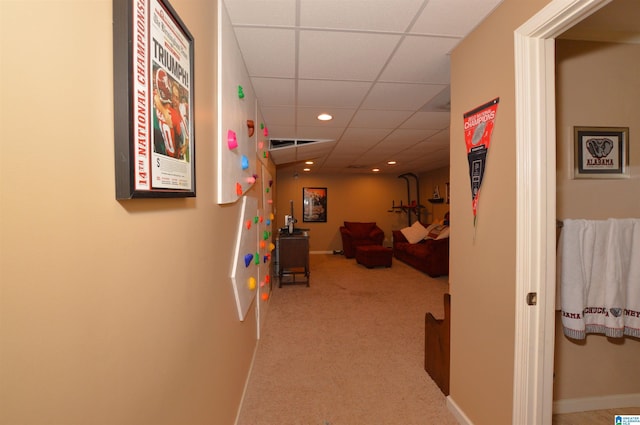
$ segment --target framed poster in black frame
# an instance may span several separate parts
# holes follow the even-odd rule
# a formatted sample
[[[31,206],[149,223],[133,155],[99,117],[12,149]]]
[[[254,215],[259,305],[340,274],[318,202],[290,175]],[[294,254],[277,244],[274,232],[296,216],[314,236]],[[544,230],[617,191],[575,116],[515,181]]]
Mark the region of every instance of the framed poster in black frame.
[[[303,222],[327,222],[327,188],[313,187],[303,187]]]
[[[116,199],[168,197],[196,197],[195,182],[194,79],[194,38],[167,0],[113,0],[114,99]]]
[[[575,147],[574,164],[574,177],[580,179],[601,179],[624,178],[629,177],[629,127],[574,127],[574,139]]]

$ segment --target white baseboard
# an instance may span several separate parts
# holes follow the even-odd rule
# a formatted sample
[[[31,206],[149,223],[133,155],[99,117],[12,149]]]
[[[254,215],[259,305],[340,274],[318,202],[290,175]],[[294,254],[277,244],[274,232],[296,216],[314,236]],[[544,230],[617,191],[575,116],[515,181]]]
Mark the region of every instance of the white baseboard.
[[[611,409],[631,407],[636,407],[640,406],[640,392],[633,394],[623,394],[572,399],[558,400],[553,402],[553,414],[561,414],[579,412],[594,410]],[[474,425],[471,421],[449,395],[446,400],[448,410],[451,412],[460,425]]]
[[[640,392],[633,394],[623,394],[571,399],[558,400],[553,402],[553,413],[558,414],[570,413],[594,410],[611,409],[629,407],[640,407]]]
[[[455,418],[460,425],[474,425],[471,421],[464,413],[455,402],[451,396],[447,396],[446,401],[447,406],[448,410],[452,413]]]

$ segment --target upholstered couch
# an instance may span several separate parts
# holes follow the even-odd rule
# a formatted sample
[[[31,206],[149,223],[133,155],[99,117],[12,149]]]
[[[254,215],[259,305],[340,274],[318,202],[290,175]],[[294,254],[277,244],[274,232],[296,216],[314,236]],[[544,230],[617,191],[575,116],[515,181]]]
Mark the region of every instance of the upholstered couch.
[[[359,246],[372,245],[382,245],[384,238],[384,231],[377,226],[376,222],[351,222],[345,221],[343,226],[340,227],[340,231],[342,240],[344,254],[346,258],[354,258],[356,253],[356,248]]]
[[[436,277],[449,274],[449,231],[448,220],[445,225],[437,223],[427,226],[417,222],[408,228],[392,231],[393,237],[393,254],[395,258],[423,272],[432,277]],[[419,227],[425,230],[418,230]]]

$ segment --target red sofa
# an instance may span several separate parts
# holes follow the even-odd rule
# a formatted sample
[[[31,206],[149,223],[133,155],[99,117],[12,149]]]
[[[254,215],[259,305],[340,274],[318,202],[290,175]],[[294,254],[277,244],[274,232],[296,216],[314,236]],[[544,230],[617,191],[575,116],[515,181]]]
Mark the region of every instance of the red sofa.
[[[403,234],[400,230],[393,230],[393,254],[395,258],[423,272],[432,277],[436,277],[449,274],[449,238],[421,240],[419,243],[409,243]]]
[[[375,222],[349,222],[345,221],[343,226],[340,227],[340,231],[342,240],[344,254],[346,258],[354,258],[356,253],[356,248],[359,246],[372,245],[382,245],[384,238],[384,232],[379,228]]]

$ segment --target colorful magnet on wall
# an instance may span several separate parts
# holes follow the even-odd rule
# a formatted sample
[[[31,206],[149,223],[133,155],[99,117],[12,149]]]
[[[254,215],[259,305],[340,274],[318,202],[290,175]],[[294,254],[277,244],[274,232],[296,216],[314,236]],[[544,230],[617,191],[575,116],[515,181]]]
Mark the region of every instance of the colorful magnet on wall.
[[[270,243],[270,251],[273,251],[275,249],[275,245],[272,243]]]
[[[230,149],[234,149],[238,147],[237,137],[236,133],[232,130],[228,130],[227,141],[229,150]]]
[[[264,123],[261,123],[260,126],[261,129],[264,129]]]
[[[264,220],[263,216],[260,216],[259,218],[259,222],[262,223],[264,222]]]
[[[263,240],[267,240],[269,237],[269,232],[267,231],[263,231]]]
[[[267,263],[269,258],[268,255],[264,255],[263,259],[263,263]]]
[[[243,193],[242,187],[240,183],[236,183],[236,194],[239,196],[241,196]]]
[[[259,218],[258,216],[254,216],[253,221],[253,222],[257,224],[259,222]]]
[[[260,263],[260,259],[259,254],[257,251],[254,257],[254,264],[259,265]]]
[[[270,275],[266,275],[265,278],[265,282],[269,283],[270,281]]]
[[[253,120],[247,120],[248,134],[249,137],[252,137],[254,133],[255,128]]]
[[[271,220],[269,219],[266,220],[266,225],[269,226],[271,225]]]
[[[265,190],[266,193],[269,193],[270,192],[270,188],[268,186]]]
[[[254,277],[250,277],[248,280],[248,286],[250,290],[255,290],[256,288],[256,280]]]
[[[273,200],[272,199],[268,199],[267,203],[270,204],[274,203],[273,202]]]
[[[264,147],[264,143],[263,141],[259,141],[258,143],[258,147],[261,151]]]
[[[248,230],[252,228],[251,227],[252,224],[250,220],[247,220],[245,224],[245,225]]]
[[[263,130],[263,134],[266,138],[267,137],[269,133],[268,132],[268,128],[265,126]]]
[[[264,151],[263,154],[263,158],[268,158],[268,152]]]
[[[269,295],[268,293],[264,293],[261,295],[261,299],[264,301],[267,301],[269,299]]]
[[[255,183],[256,179],[252,176],[250,176],[246,178],[247,183],[251,185]]]
[[[275,218],[274,214],[272,213],[270,213],[270,220],[274,220]]]
[[[245,267],[249,267],[250,264],[253,259],[254,255],[250,253],[248,254],[246,254],[244,258],[245,262]]]
[[[241,162],[241,166],[243,170],[245,170],[249,168],[249,159],[244,155],[242,155]]]
[[[266,242],[264,241],[260,241],[259,245],[260,249],[264,249],[266,246]]]
[[[238,87],[238,96],[241,100],[242,99],[246,96],[245,95],[243,91],[243,88],[240,84]]]

